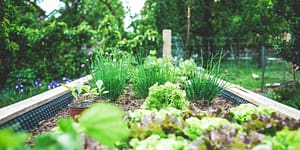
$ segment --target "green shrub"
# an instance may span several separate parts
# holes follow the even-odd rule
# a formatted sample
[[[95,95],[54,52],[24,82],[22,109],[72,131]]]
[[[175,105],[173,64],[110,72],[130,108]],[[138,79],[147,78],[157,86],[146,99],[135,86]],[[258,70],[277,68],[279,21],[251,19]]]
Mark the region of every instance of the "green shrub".
[[[281,100],[279,101],[286,100],[294,99],[297,93],[297,91],[296,87],[281,87],[277,89],[274,89],[274,98],[277,100]]]
[[[181,90],[179,86],[170,82],[167,82],[163,85],[158,86],[158,84],[154,84],[149,90],[149,95],[146,99],[142,106],[142,108],[147,109],[157,109],[159,110],[163,108],[172,107],[183,110],[187,108],[189,104],[187,100],[186,102],[185,95],[186,97],[185,91]]]
[[[149,92],[149,88],[155,84],[156,82],[158,85],[162,85],[168,81],[172,81],[173,80],[175,75],[173,73],[174,68],[168,59],[158,59],[155,57],[150,56],[148,57],[147,57],[144,63],[136,67],[134,74],[133,72],[132,80],[132,84],[133,90],[136,96],[138,97],[145,98],[147,97]]]
[[[103,85],[108,92],[108,93],[103,95],[103,96],[108,98],[113,101],[116,101],[120,95],[121,95],[125,88],[127,84],[126,82],[127,80],[131,65],[130,62],[131,60],[128,55],[128,57],[121,58],[115,58],[114,56],[110,57],[101,56],[94,58],[93,63],[91,69],[91,73],[94,83],[96,83],[96,81],[101,80],[103,81]]]

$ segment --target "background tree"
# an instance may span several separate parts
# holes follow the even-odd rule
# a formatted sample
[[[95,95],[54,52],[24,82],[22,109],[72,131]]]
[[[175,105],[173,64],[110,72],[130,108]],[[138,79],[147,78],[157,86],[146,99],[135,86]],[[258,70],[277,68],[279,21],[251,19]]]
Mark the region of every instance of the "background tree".
[[[278,51],[282,57],[288,61],[293,63],[294,64],[300,65],[300,8],[300,1],[293,1],[277,0],[275,4],[275,9],[276,15],[277,15],[281,17],[285,20],[285,24],[283,24],[282,29],[283,29],[281,33],[285,32],[290,33],[291,35],[291,40],[287,41],[282,39],[283,35],[282,34],[278,37],[277,38],[277,47]]]
[[[22,62],[18,61],[18,53],[25,51],[29,47],[28,43],[28,38],[24,35],[25,31],[25,28],[34,28],[39,26],[40,18],[44,15],[44,11],[43,11],[34,3],[29,1],[19,0],[12,0],[10,1],[6,0],[0,2],[0,61],[0,90],[4,84],[8,76],[8,73],[12,71],[17,69]]]
[[[62,14],[57,20],[65,22],[69,25],[67,26],[73,27],[77,26],[82,22],[84,21],[91,25],[93,29],[97,29],[100,23],[107,15],[111,15],[115,17],[117,22],[116,22],[122,32],[124,31],[124,27],[125,10],[122,4],[121,0],[60,0],[66,5],[58,11]]]
[[[237,52],[242,51],[246,47],[253,49],[256,54],[257,52],[259,58],[261,45],[270,46],[269,42],[270,37],[278,35],[282,30],[284,20],[277,15],[274,15],[276,0],[233,0],[229,1],[223,0],[154,0],[146,0],[141,19],[137,20],[135,23],[139,23],[144,27],[145,22],[155,23],[155,26],[151,26],[151,28],[155,28],[160,34],[163,29],[172,29],[172,33],[179,35],[184,38],[186,38],[187,18],[187,8],[191,7],[191,18],[190,43],[189,45],[190,53],[200,53],[203,49],[207,57],[208,57],[210,53],[216,53],[217,51],[225,48],[227,50],[236,49]]]

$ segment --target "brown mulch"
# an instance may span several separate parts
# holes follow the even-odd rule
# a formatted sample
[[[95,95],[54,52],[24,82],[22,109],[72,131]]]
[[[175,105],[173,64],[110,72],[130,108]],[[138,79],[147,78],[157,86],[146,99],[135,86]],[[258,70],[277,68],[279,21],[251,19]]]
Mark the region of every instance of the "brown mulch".
[[[65,109],[60,110],[56,115],[46,120],[40,121],[38,127],[37,127],[31,131],[31,137],[33,137],[40,134],[51,131],[56,127],[57,123],[57,121],[61,118],[68,118],[70,117],[68,108],[63,108]],[[200,111],[211,111],[220,108],[225,111],[228,111],[228,109],[233,107],[237,105],[229,101],[223,99],[219,97],[217,97],[209,104],[205,102],[201,101],[197,102],[192,102],[190,105]],[[143,102],[143,101],[144,100],[135,98],[129,88],[126,88],[125,93],[121,95],[120,99],[116,102],[114,103],[119,106],[125,111],[133,111],[137,109],[139,109]],[[27,141],[29,145],[32,145],[32,140],[34,138],[30,138],[31,140]]]

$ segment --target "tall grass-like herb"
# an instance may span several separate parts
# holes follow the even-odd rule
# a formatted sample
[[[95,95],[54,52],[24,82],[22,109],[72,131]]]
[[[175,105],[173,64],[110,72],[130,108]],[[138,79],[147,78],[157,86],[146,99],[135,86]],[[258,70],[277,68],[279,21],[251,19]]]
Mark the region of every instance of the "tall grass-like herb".
[[[149,88],[155,84],[156,82],[159,86],[167,82],[168,81],[172,81],[174,78],[174,68],[171,63],[171,62],[165,59],[158,59],[155,57],[149,56],[144,62],[144,63],[137,66],[134,73],[133,72],[132,83],[133,91],[137,97],[145,98],[147,97],[149,92]]]
[[[207,68],[203,70],[198,74],[195,74],[189,77],[191,78],[184,82],[188,100],[206,100],[210,102],[210,101],[221,93],[225,88],[225,83],[220,80],[220,66],[222,58],[226,55],[222,52],[219,54],[217,54],[213,56],[212,57],[206,64]],[[204,62],[202,58],[201,65],[202,66],[204,66]]]
[[[103,95],[103,96],[108,98],[113,101],[116,101],[122,93],[127,85],[126,81],[127,81],[130,68],[130,63],[131,59],[129,56],[119,57],[110,56],[106,57],[103,55],[96,57],[93,61],[91,68],[92,73],[91,74],[93,78],[93,81],[102,80],[104,88],[108,91],[108,93]]]

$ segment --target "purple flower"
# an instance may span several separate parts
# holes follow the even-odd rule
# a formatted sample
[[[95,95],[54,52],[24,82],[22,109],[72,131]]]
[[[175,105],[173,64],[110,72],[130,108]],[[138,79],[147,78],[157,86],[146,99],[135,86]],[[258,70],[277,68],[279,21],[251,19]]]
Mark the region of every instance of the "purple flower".
[[[48,90],[56,88],[56,86],[55,82],[50,82],[48,86]]]
[[[20,82],[24,79],[22,77],[18,77],[17,80],[19,82]]]
[[[78,79],[82,78],[84,77],[80,75],[79,77],[78,75]]]
[[[17,89],[19,94],[20,94],[24,92],[24,87],[21,83],[17,83],[16,85],[16,89]]]
[[[72,80],[69,78],[63,77],[64,84],[65,82],[66,84],[71,82]]]
[[[41,87],[42,85],[41,81],[42,80],[38,79],[34,81],[34,87]]]
[[[55,85],[57,87],[59,87],[61,84],[60,80],[56,80]]]

